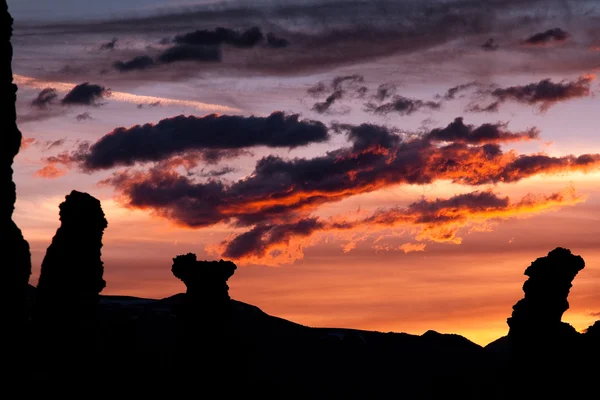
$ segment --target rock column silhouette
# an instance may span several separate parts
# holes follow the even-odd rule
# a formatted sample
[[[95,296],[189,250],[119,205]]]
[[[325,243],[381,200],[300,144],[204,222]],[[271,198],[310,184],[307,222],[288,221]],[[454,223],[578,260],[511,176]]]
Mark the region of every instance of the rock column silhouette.
[[[546,342],[577,337],[578,333],[573,327],[566,323],[561,322],[563,313],[569,309],[568,297],[573,280],[585,265],[583,258],[572,254],[570,250],[562,248],[556,248],[543,257],[536,259],[525,271],[525,275],[530,276],[523,286],[525,296],[514,305],[512,315],[507,321],[510,328],[509,337],[515,346],[532,350],[539,346],[546,346]]]
[[[31,271],[31,265],[29,245],[12,219],[16,197],[16,187],[13,179],[12,163],[20,148],[22,136],[16,124],[16,96],[17,88],[12,79],[12,48],[11,41],[13,20],[8,11],[7,2],[3,0],[0,4],[0,30],[2,36],[0,42],[1,63],[0,68],[0,92],[3,108],[0,114],[0,248],[3,260],[0,270],[0,302],[4,320],[7,327],[8,335],[12,332],[18,336],[27,318],[26,309],[28,282]]]
[[[96,376],[91,372],[97,367],[96,336],[98,331],[95,318],[99,294],[106,284],[103,278],[103,263],[101,259],[102,236],[107,223],[99,201],[85,192],[72,191],[59,206],[61,225],[54,236],[43,261],[37,292],[34,324],[36,329],[40,375],[46,379],[43,385],[61,393],[67,389],[77,389],[93,383]],[[62,365],[57,370],[57,364]]]
[[[578,398],[577,391],[582,389],[572,384],[583,375],[578,363],[581,352],[581,335],[569,324],[561,321],[563,313],[569,309],[568,297],[573,280],[585,265],[583,258],[572,254],[570,250],[558,247],[549,252],[547,256],[538,258],[524,271],[529,278],[523,285],[525,296],[514,305],[512,315],[507,321],[510,328],[508,336],[510,358],[508,366],[510,373],[509,377],[510,387],[509,398]]]
[[[103,278],[103,263],[101,259],[102,237],[107,224],[100,201],[86,193],[72,191],[59,206],[61,224],[55,235],[43,261],[37,291],[37,317],[43,320],[73,322],[93,318],[99,295],[106,284]]]

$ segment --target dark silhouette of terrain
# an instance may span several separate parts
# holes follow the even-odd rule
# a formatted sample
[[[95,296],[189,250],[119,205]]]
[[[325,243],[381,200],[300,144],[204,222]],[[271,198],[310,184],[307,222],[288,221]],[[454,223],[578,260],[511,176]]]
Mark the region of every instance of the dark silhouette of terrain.
[[[3,259],[0,271],[0,300],[2,315],[7,327],[5,334],[15,336],[7,341],[18,340],[21,335],[20,331],[26,318],[26,294],[29,277],[31,273],[31,266],[29,245],[12,219],[16,197],[16,188],[12,178],[13,173],[12,166],[14,158],[17,154],[21,144],[22,136],[16,124],[16,97],[17,87],[13,84],[12,67],[12,46],[10,41],[12,34],[12,18],[8,12],[7,3],[3,0],[0,4],[0,55],[1,59],[0,68],[0,93],[2,108],[0,115],[0,253]]]
[[[0,300],[3,312],[2,365],[3,391],[14,397],[76,397],[167,396],[276,398],[295,399],[370,399],[387,398],[418,399],[491,399],[597,398],[600,354],[600,320],[580,334],[560,319],[569,306],[567,298],[574,278],[585,265],[582,258],[561,247],[534,261],[525,271],[524,298],[516,303],[508,321],[509,333],[484,348],[460,336],[429,331],[421,335],[328,328],[311,328],[266,314],[256,307],[229,298],[227,282],[237,269],[231,261],[200,261],[191,253],[173,258],[172,273],[186,284],[187,292],[159,300],[99,294],[105,286],[101,257],[102,237],[107,223],[99,201],[86,193],[72,191],[60,206],[61,224],[44,259],[38,288],[28,285],[30,270],[29,246],[12,220],[16,192],[12,177],[12,162],[19,149],[21,135],[15,124],[15,87],[12,83],[10,35],[12,23],[5,1],[0,2],[1,51],[3,58],[0,68],[0,93],[9,105],[0,115],[0,249],[3,259],[0,271]]]

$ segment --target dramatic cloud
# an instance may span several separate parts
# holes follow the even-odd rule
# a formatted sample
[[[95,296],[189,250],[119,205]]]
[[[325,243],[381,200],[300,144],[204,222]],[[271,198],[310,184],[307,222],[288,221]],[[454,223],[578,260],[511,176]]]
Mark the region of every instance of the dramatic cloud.
[[[496,100],[487,106],[474,105],[469,109],[472,111],[496,111],[501,103],[512,101],[529,105],[534,105],[539,106],[540,111],[545,112],[556,103],[578,98],[588,97],[591,93],[591,85],[595,78],[595,75],[584,75],[575,80],[565,80],[558,82],[554,82],[549,79],[545,79],[538,82],[520,86],[515,86],[504,88],[497,88],[489,90],[487,94]]]
[[[570,37],[569,33],[559,28],[554,28],[543,32],[537,33],[524,40],[522,43],[523,45],[534,46],[540,46],[545,45],[551,42],[564,42]]]
[[[395,95],[392,101],[390,102],[379,105],[372,103],[365,104],[365,111],[380,115],[386,115],[392,113],[397,113],[400,115],[410,115],[423,109],[436,110],[441,109],[441,103],[432,101],[424,101],[416,99],[407,98],[403,96]]]
[[[31,105],[40,109],[46,109],[57,99],[58,95],[56,89],[52,88],[45,88],[38,94],[36,98],[32,101]]]
[[[115,69],[121,72],[125,72],[135,70],[143,70],[151,67],[155,65],[154,60],[149,56],[138,56],[126,62],[120,61],[116,61],[113,65]]]
[[[154,210],[158,214],[179,224],[191,227],[203,227],[222,222],[243,226],[261,224],[280,224],[315,210],[324,204],[335,202],[352,196],[402,184],[424,185],[443,180],[458,184],[475,186],[487,184],[516,182],[535,175],[597,170],[600,165],[600,154],[569,155],[556,157],[540,154],[521,155],[513,151],[503,152],[498,142],[531,139],[537,135],[535,130],[512,133],[507,131],[504,125],[485,124],[477,128],[465,124],[459,119],[444,129],[437,129],[416,138],[405,138],[384,127],[365,124],[357,126],[339,125],[334,128],[346,132],[353,145],[333,151],[319,157],[286,159],[270,156],[260,159],[252,173],[241,180],[231,183],[215,180],[200,182],[189,176],[182,176],[175,170],[159,167],[144,171],[129,170],[116,173],[104,182],[115,187],[129,207]]]
[[[111,93],[109,89],[99,85],[91,84],[89,82],[85,82],[74,87],[64,97],[61,102],[65,105],[97,105],[98,101],[110,96]]]
[[[139,162],[154,162],[164,160],[174,155],[190,152],[200,152],[199,156],[209,161],[216,161],[229,155],[240,155],[235,150],[259,146],[292,148],[325,141],[329,139],[329,134],[325,125],[317,121],[299,119],[299,115],[276,112],[267,117],[220,116],[213,114],[203,117],[179,116],[162,120],[156,124],[137,125],[129,128],[118,128],[101,138],[82,153],[80,148],[69,156],[70,162],[78,161],[84,169],[89,170],[109,168],[119,165],[132,165]]]
[[[499,46],[497,42],[496,42],[494,38],[491,38],[484,42],[481,47],[486,51],[493,51],[498,50]]]
[[[482,227],[488,229],[490,224],[500,220],[529,217],[538,213],[582,202],[584,198],[576,194],[573,188],[546,196],[534,196],[530,194],[515,202],[511,202],[508,197],[501,197],[489,190],[461,194],[445,199],[428,200],[424,198],[405,207],[395,207],[387,209],[379,209],[369,216],[361,219],[349,220],[342,216],[325,219],[314,217],[302,218],[294,222],[281,224],[258,224],[248,231],[223,242],[216,246],[209,247],[209,251],[242,262],[274,265],[291,262],[303,257],[303,248],[318,241],[309,239],[316,235],[333,234],[352,230],[360,232],[367,236],[388,229],[411,228],[417,241],[458,244],[462,242],[460,231],[465,228],[477,229]],[[407,253],[413,251],[424,251],[426,243],[406,243],[396,248]],[[375,250],[390,250],[380,245],[374,245]]]

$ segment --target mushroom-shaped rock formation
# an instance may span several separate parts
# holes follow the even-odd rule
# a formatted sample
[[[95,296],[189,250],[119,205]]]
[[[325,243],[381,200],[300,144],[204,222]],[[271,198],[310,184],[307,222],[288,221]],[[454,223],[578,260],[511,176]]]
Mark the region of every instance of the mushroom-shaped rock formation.
[[[178,340],[179,354],[182,358],[182,365],[187,365],[189,358],[200,358],[212,365],[218,371],[227,368],[227,364],[235,352],[235,342],[232,330],[233,307],[228,292],[227,280],[233,275],[237,267],[233,262],[221,260],[217,261],[198,261],[195,254],[189,253],[174,258],[172,268],[173,275],[182,280],[187,288],[184,302],[176,306],[177,319],[179,323]],[[208,380],[217,379],[217,374]]]
[[[43,261],[38,286],[37,302],[38,318],[81,320],[93,317],[99,294],[106,284],[103,278],[103,263],[101,259],[102,238],[104,230],[107,226],[107,221],[101,207],[100,201],[88,194],[76,191],[72,191],[60,205],[60,216],[61,224],[55,235]]]
[[[234,273],[237,268],[233,262],[221,260],[219,261],[198,261],[196,255],[192,253],[184,255],[179,255],[173,259],[172,271],[175,277],[183,281],[187,288],[187,296],[190,302],[198,306],[204,306],[217,309],[230,303],[230,299],[228,292],[229,288],[226,282]]]

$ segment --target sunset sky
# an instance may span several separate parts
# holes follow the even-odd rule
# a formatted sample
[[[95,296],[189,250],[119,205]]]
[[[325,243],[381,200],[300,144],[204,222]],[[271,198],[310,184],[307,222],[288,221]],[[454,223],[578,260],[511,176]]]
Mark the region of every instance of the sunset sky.
[[[600,317],[600,142],[599,131],[600,9],[594,0],[492,0],[480,3],[469,0],[302,0],[274,1],[110,0],[88,3],[70,0],[8,0],[15,21],[13,70],[18,88],[18,123],[25,139],[14,166],[18,195],[14,218],[32,247],[32,285],[37,283],[41,262],[59,224],[58,206],[72,189],[87,192],[101,200],[108,222],[102,252],[108,294],[163,298],[186,289],[171,273],[172,257],[193,251],[201,259],[232,259],[239,267],[229,282],[231,298],[258,306],[267,313],[310,326],[339,327],[421,334],[428,330],[461,334],[482,346],[507,333],[506,319],[522,295],[523,271],[534,260],[560,245],[583,257],[587,265],[575,279],[564,320],[582,331]]]

